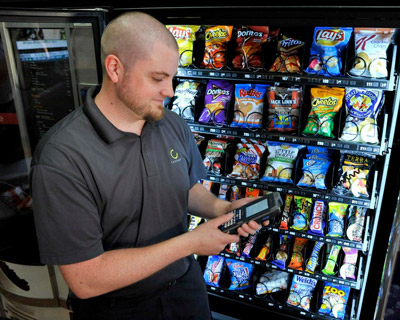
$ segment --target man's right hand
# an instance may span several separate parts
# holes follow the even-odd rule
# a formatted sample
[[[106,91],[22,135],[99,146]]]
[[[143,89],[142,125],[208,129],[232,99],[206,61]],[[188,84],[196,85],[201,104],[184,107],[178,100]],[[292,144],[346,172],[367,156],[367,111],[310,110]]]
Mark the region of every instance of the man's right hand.
[[[239,241],[239,235],[235,234],[230,234],[222,232],[219,228],[223,224],[233,218],[233,213],[225,214],[201,224],[193,230],[187,233],[193,242],[194,248],[194,253],[200,255],[208,256],[209,255],[215,255],[222,251],[226,246],[227,244],[237,242]]]

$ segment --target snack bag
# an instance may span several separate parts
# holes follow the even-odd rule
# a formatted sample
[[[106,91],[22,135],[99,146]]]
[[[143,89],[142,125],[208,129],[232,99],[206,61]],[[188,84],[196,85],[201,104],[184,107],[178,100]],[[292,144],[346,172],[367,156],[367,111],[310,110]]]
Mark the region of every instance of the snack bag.
[[[336,274],[335,270],[336,268],[338,256],[340,252],[341,246],[339,245],[331,245],[331,247],[328,255],[326,261],[324,269],[322,269],[322,273],[332,276]]]
[[[284,206],[282,211],[282,215],[280,223],[279,229],[287,230],[289,229],[290,217],[293,200],[293,194],[286,194],[285,197]]]
[[[354,154],[341,154],[341,167],[339,172],[340,176],[338,184],[334,187],[334,193],[346,195],[349,194],[358,197],[367,197],[368,195],[367,183],[370,170],[374,163],[374,159],[362,155]]]
[[[321,304],[318,313],[339,319],[344,319],[346,314],[346,307],[350,292],[350,287],[344,285],[336,284],[331,282],[325,281],[324,286],[323,293],[321,299]]]
[[[328,207],[328,222],[329,230],[327,234],[327,236],[336,237],[343,237],[344,229],[345,218],[347,213],[347,210],[349,205],[347,204],[340,203],[336,202],[329,202]]]
[[[179,48],[179,56],[180,54],[179,66],[185,67],[191,65],[193,61],[193,43],[196,39],[196,33],[200,28],[200,26],[192,25],[167,25],[168,30],[170,31],[176,40]]]
[[[264,99],[267,88],[270,85],[260,84],[235,84],[235,97],[234,114],[234,118],[230,126],[233,127],[238,127],[261,128],[262,126],[263,109],[264,105]]]
[[[261,157],[265,150],[265,145],[259,143],[255,141],[242,140],[239,144],[238,142],[236,152],[234,157],[235,161],[233,165],[232,173],[227,176],[233,178],[248,179],[258,179],[259,175]]]
[[[231,39],[233,28],[233,26],[215,26],[206,29],[205,34],[205,50],[203,59],[202,63],[202,67],[210,69],[221,69],[225,67],[227,62],[227,47],[228,43]]]
[[[310,51],[310,61],[308,66],[306,72],[313,74],[317,74],[325,76],[341,76],[342,64],[343,55],[347,47],[353,31],[353,28],[345,27],[340,28],[326,27],[315,27],[313,42]]]
[[[309,312],[310,308],[310,303],[315,288],[318,280],[295,274],[293,277],[292,281],[289,295],[287,300],[287,304],[300,308]]]
[[[205,106],[202,112],[199,117],[198,122],[208,124],[213,123],[216,125],[226,125],[226,115],[229,104],[232,97],[234,88],[233,84],[223,80],[210,80],[207,84],[206,92],[204,98]]]
[[[312,199],[307,197],[298,196],[294,196],[293,222],[292,226],[289,228],[293,230],[303,231],[307,231],[309,226],[310,210],[311,212],[312,203]]]
[[[270,262],[281,269],[285,269],[286,265],[286,260],[287,262],[288,256],[289,244],[292,236],[280,234],[280,247],[275,256],[275,259]]]
[[[237,33],[236,43],[235,56],[232,62],[234,69],[262,68],[262,61],[261,57],[262,51],[262,44],[268,40],[269,28],[268,26],[243,26],[238,28]]]
[[[303,271],[303,267],[304,257],[305,246],[307,245],[308,240],[304,238],[296,237],[294,241],[294,244],[290,262],[288,266],[288,268]]]
[[[267,239],[265,243],[263,245],[259,253],[255,259],[261,261],[266,261],[271,249],[272,241],[272,236],[273,235],[269,234]]]
[[[268,113],[268,121],[267,130],[271,132],[277,132],[292,133],[297,132],[299,121],[300,109],[303,99],[303,91],[301,87],[294,86],[289,88],[276,86],[268,87],[267,94],[269,106]]]
[[[256,286],[256,295],[263,295],[276,292],[282,291],[287,289],[288,283],[289,274],[285,271],[273,270],[269,270],[262,274]]]
[[[190,221],[188,229],[188,231],[192,231],[201,223],[202,219],[203,218],[194,215],[190,215]]]
[[[269,154],[267,160],[267,164],[264,175],[261,180],[264,181],[286,183],[293,183],[292,177],[292,173],[299,150],[305,147],[301,145],[268,141],[268,148]]]
[[[339,272],[340,276],[344,279],[348,279],[355,280],[356,278],[356,265],[358,257],[358,250],[354,248],[345,247],[341,247],[345,255],[342,266],[340,268]]]
[[[207,170],[217,175],[221,175],[225,173],[225,168],[226,150],[228,146],[228,141],[224,139],[215,138],[209,140],[205,152],[205,156],[203,160],[204,165]]]
[[[299,49],[304,46],[304,42],[289,37],[283,36],[283,39],[278,41],[278,52],[279,56],[275,60],[275,61],[269,71],[271,72],[292,73],[296,73],[301,74],[302,72],[300,60],[299,55]]]
[[[368,209],[364,207],[360,207],[351,205],[349,209],[349,221],[348,226],[346,232],[347,238],[352,241],[358,242],[362,242],[362,237],[365,223],[366,215]]]
[[[312,187],[325,190],[327,189],[325,182],[325,178],[328,172],[329,168],[331,164],[331,161],[324,159],[311,159],[305,158],[307,159],[303,159],[303,169],[302,167],[303,174],[301,180],[297,184],[297,186],[307,187],[311,188]]]
[[[231,284],[228,290],[242,290],[251,287],[252,274],[254,269],[254,264],[248,263],[242,261],[230,259],[226,259],[226,263],[229,270],[231,280]]]
[[[207,284],[211,286],[218,287],[221,276],[221,273],[225,258],[217,255],[213,255],[215,256],[209,256],[207,262],[204,273],[204,279],[206,283]]]
[[[383,90],[375,89],[353,88],[346,88],[345,103],[346,111],[346,115],[345,125],[343,129],[342,134],[339,139],[345,141],[365,143],[378,144],[379,142],[377,120],[377,118],[383,104]]]
[[[336,114],[341,108],[345,92],[344,88],[321,86],[317,87],[311,89],[311,110],[307,118],[307,123],[305,129],[303,130],[303,134],[308,135],[317,135],[329,138],[335,138],[333,134],[334,121]]]
[[[355,76],[362,76],[378,78],[384,78],[388,76],[387,63],[387,50],[391,42],[392,37],[395,31],[395,28],[354,28],[355,40],[355,48],[356,54],[355,63],[349,73]]]
[[[204,92],[203,84],[200,82],[192,80],[181,80],[177,85],[175,89],[171,110],[178,114],[186,120],[194,121],[195,107],[197,101],[203,96]]]

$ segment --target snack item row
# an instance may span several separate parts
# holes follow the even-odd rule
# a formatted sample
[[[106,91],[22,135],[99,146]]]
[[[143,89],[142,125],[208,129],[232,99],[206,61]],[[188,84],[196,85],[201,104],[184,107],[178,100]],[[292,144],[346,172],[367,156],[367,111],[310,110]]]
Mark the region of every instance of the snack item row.
[[[180,66],[186,67],[192,65],[194,61],[194,41],[204,41],[204,45],[200,67],[210,69],[224,69],[228,67],[241,70],[248,69],[261,69],[271,72],[292,73],[303,74],[302,57],[305,41],[294,36],[282,33],[279,27],[261,26],[243,26],[221,25],[211,26],[189,25],[166,25],[178,43],[180,56]],[[308,53],[309,59],[305,69],[305,73],[327,76],[344,76],[343,65],[347,62],[347,73],[353,76],[361,76],[379,78],[388,77],[388,67],[387,50],[391,42],[395,28],[363,28],[316,26],[314,30],[310,49]],[[270,53],[272,47],[265,47],[266,43],[274,45],[275,58],[272,62],[265,58],[266,53]],[[347,53],[350,41],[354,34],[354,57],[348,58]],[[232,50],[232,58],[229,57]]]
[[[264,182],[294,185],[299,188],[323,190],[330,190],[335,194],[358,197],[369,197],[369,183],[376,159],[362,154],[342,152],[324,147],[317,147],[271,141],[262,142],[254,139],[242,139],[238,140],[227,137],[216,137],[208,140],[203,162],[207,170],[213,174],[226,176],[230,178],[249,180],[258,180]],[[232,167],[229,165],[233,162]]]
[[[339,140],[351,142],[374,144],[379,144],[378,117],[384,103],[384,90],[347,87],[347,88],[320,86],[310,88],[310,109],[303,128],[300,133],[300,111],[307,107],[303,105],[304,95],[303,87],[295,86],[280,86],[257,83],[234,83],[224,80],[216,80],[212,79],[207,81],[188,79],[181,79],[177,84],[171,106],[171,110],[182,116],[186,120],[203,124],[255,130],[264,129],[269,132],[276,132],[288,134],[301,134],[305,136],[314,136],[331,139],[337,138],[334,133],[340,129],[334,126],[341,126]],[[344,107],[343,125],[337,123],[337,114]]]
[[[208,257],[204,272],[204,279],[207,285],[215,287],[221,287],[233,291],[240,290],[244,290],[262,300],[270,295],[275,295],[274,301],[279,301],[293,307],[308,311],[315,312],[340,319],[344,319],[351,288],[348,286],[328,281],[319,281],[316,279],[297,274],[291,276],[285,271],[267,269],[256,272],[255,266],[250,263],[217,255]],[[317,302],[316,292],[321,292]]]

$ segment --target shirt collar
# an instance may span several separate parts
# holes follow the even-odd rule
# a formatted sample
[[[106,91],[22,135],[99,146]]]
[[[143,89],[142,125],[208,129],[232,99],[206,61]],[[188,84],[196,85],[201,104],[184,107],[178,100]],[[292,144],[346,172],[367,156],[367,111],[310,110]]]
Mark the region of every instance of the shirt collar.
[[[122,138],[127,137],[139,137],[136,134],[122,131],[115,127],[103,114],[93,100],[100,90],[101,85],[96,85],[98,86],[91,87],[87,92],[83,106],[83,111],[90,121],[98,135],[108,144],[110,144]],[[163,122],[163,119],[155,122],[146,122],[144,126],[142,132],[142,136],[146,132],[152,127],[157,126]]]

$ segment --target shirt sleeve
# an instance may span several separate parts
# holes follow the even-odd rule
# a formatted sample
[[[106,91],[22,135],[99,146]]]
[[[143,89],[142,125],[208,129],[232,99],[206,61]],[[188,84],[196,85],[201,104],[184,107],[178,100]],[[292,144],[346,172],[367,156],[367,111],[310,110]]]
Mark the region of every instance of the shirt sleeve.
[[[191,164],[189,168],[189,174],[190,188],[201,179],[205,179],[207,175],[206,169],[203,163],[203,160],[196,142],[194,136],[189,127],[187,127],[188,138],[188,145],[187,149],[189,154],[191,158]]]
[[[37,164],[32,167],[31,174],[31,182],[33,201],[33,208],[41,259],[41,263],[59,265],[75,263],[96,257],[104,252],[102,244],[102,232],[99,214],[93,198],[82,178],[80,178],[68,171],[68,166],[62,169],[46,164]]]

